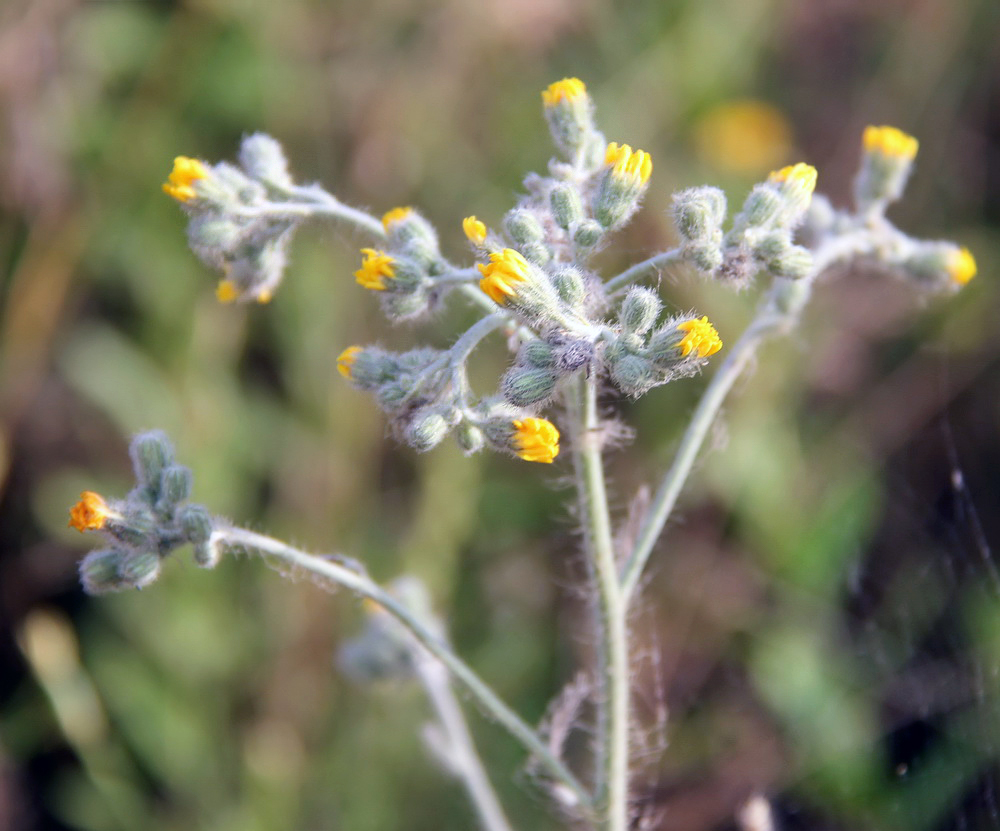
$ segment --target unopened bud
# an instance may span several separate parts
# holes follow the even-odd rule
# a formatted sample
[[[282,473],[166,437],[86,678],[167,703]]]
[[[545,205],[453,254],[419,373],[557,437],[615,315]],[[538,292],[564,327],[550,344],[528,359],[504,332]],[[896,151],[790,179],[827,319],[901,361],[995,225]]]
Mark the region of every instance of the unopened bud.
[[[859,170],[854,183],[855,199],[859,211],[884,210],[885,206],[901,197],[911,171],[918,149],[918,140],[893,127],[868,126],[864,131],[862,144],[864,152]]]
[[[578,269],[571,266],[562,267],[552,275],[552,282],[561,300],[568,306],[573,309],[581,308],[586,297],[586,292],[584,278]]]
[[[691,264],[700,271],[711,275],[720,268],[724,261],[724,255],[722,247],[719,241],[692,242],[684,246],[684,255]]]
[[[628,292],[619,309],[619,319],[624,330],[630,333],[642,334],[653,327],[662,309],[662,303],[656,293],[647,288],[633,286]]]
[[[644,393],[658,382],[658,374],[652,362],[643,357],[626,352],[620,352],[613,360],[609,359],[608,363],[611,380],[625,394],[636,397]]]
[[[583,216],[583,209],[577,189],[566,183],[557,183],[550,192],[550,204],[556,223],[566,231],[575,223],[580,221]]]
[[[599,223],[594,220],[583,220],[576,228],[573,237],[574,242],[577,247],[585,251],[588,251],[598,245],[602,239],[604,234],[604,230]]]
[[[163,469],[161,491],[158,507],[169,509],[188,498],[192,488],[192,474],[188,468],[180,465],[171,465]]]
[[[508,211],[504,218],[504,229],[520,250],[532,243],[537,243],[544,240],[544,229],[535,215],[530,211],[519,207]]]
[[[239,161],[244,170],[253,178],[283,188],[291,188],[293,182],[288,170],[288,164],[280,144],[273,138],[263,133],[255,133],[243,139],[239,153]]]
[[[124,504],[122,512],[117,515],[109,515],[104,525],[104,529],[118,540],[129,546],[141,547],[151,545],[153,533],[157,523],[155,518],[144,500],[139,500],[134,499]]]
[[[126,586],[119,575],[119,568],[124,552],[117,549],[94,550],[87,554],[79,564],[79,573],[82,586],[85,592],[90,595],[97,595],[120,590]]]
[[[480,451],[484,443],[484,438],[482,430],[474,424],[467,421],[463,421],[456,430],[456,439],[461,449],[467,456]]]
[[[126,553],[122,558],[119,568],[119,572],[122,582],[130,586],[140,589],[149,585],[155,581],[161,572],[161,559],[155,551],[136,550]]]
[[[130,452],[137,480],[145,487],[152,502],[159,496],[161,484],[161,476],[164,468],[173,461],[173,448],[168,438],[160,431],[152,431],[136,435],[130,445]]]
[[[552,368],[555,364],[555,357],[553,347],[545,341],[540,339],[535,339],[524,343],[519,350],[517,358],[518,364],[538,368]]]
[[[726,199],[724,193],[717,188],[705,186],[688,189],[675,194],[673,198],[672,213],[675,225],[682,239],[698,242],[706,240],[719,233],[726,211]]]
[[[214,523],[211,515],[205,507],[197,504],[190,504],[182,507],[178,512],[177,521],[186,541],[195,544],[208,542],[214,527]]]
[[[452,427],[440,412],[422,410],[413,414],[404,430],[403,439],[407,444],[419,452],[425,452],[438,445],[447,435]]]
[[[547,400],[554,394],[557,377],[554,370],[515,366],[506,372],[501,382],[501,392],[505,399],[511,404],[518,407],[528,407]]]

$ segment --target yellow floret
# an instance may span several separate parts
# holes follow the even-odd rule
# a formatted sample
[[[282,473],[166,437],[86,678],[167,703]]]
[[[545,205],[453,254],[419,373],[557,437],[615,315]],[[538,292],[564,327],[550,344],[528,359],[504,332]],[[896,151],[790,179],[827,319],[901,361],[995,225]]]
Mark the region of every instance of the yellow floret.
[[[187,202],[196,198],[197,194],[193,186],[195,182],[208,176],[208,170],[199,160],[188,157],[179,156],[174,159],[174,165],[167,182],[162,185],[163,191],[180,202]]]
[[[871,153],[879,153],[885,156],[897,157],[910,161],[914,159],[918,152],[919,144],[917,139],[894,127],[888,126],[874,126],[870,125],[863,131],[863,146],[865,151]]]
[[[612,141],[607,147],[605,159],[605,164],[611,167],[612,173],[617,179],[631,179],[637,185],[645,185],[649,180],[652,170],[652,160],[647,152],[640,150],[633,150],[629,144],[620,145]]]
[[[571,102],[586,95],[586,88],[582,80],[575,78],[566,78],[550,84],[548,88],[542,91],[542,99],[545,107],[553,107],[563,100]]]
[[[490,253],[490,264],[481,264],[477,266],[483,276],[479,283],[480,289],[499,305],[503,305],[508,299],[516,295],[516,284],[528,280],[530,266],[520,253],[512,249],[507,248],[500,252]]]
[[[522,459],[533,462],[546,463],[552,463],[559,452],[559,432],[553,424],[545,419],[531,417],[516,421],[511,422],[516,431],[512,439],[515,452]]]
[[[700,358],[704,358],[716,353],[721,349],[723,345],[717,331],[709,321],[706,315],[698,319],[692,319],[679,324],[677,329],[686,333],[678,345],[682,357],[686,357],[693,352]]]
[[[386,280],[394,277],[394,258],[383,251],[368,248],[362,249],[364,258],[361,269],[355,272],[356,282],[363,287],[373,290],[381,291],[386,289]]]
[[[977,273],[977,267],[976,262],[972,254],[968,248],[963,247],[955,250],[949,257],[946,268],[951,279],[958,285],[964,285],[970,281]]]

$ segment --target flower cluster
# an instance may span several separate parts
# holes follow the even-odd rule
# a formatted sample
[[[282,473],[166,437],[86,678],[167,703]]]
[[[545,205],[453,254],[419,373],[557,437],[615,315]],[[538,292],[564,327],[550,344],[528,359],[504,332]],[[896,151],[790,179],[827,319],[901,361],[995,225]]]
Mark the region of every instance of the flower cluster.
[[[81,532],[96,531],[103,535],[109,545],[87,555],[80,564],[81,583],[88,593],[95,594],[147,586],[159,576],[162,560],[175,549],[186,544],[193,545],[196,562],[204,567],[214,566],[218,555],[208,543],[214,526],[212,517],[203,506],[188,502],[192,481],[190,470],[175,463],[171,443],[162,433],[153,431],[137,435],[129,446],[138,485],[122,500],[107,500],[93,491],[83,492],[78,503],[71,508],[69,525]]]
[[[180,203],[189,216],[188,237],[191,248],[206,264],[221,271],[223,275],[215,294],[220,302],[246,301],[269,302],[282,277],[292,234],[303,217],[301,210],[272,210],[273,202],[299,190],[306,199],[309,189],[298,189],[292,182],[282,150],[275,140],[263,134],[253,134],[241,143],[238,167],[224,162],[212,165],[187,157],[177,157],[163,190]]]

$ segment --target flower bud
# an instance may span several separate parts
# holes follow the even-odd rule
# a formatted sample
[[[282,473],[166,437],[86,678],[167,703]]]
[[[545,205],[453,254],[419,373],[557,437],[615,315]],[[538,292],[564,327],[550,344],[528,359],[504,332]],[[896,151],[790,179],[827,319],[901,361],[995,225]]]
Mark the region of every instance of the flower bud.
[[[720,268],[724,261],[724,255],[722,247],[719,241],[690,242],[684,246],[684,255],[691,264],[700,271],[707,274],[712,274]]]
[[[157,579],[161,570],[161,559],[156,552],[145,550],[128,551],[122,558],[119,567],[119,575],[124,584],[140,589],[149,585]]]
[[[594,132],[593,105],[583,82],[576,78],[567,78],[550,85],[542,94],[545,116],[555,145],[565,156],[572,158],[585,146],[590,135]]]
[[[189,498],[192,487],[192,475],[190,470],[186,467],[174,464],[165,468],[162,475],[161,495],[157,507],[162,507],[168,510],[179,503]]]
[[[726,199],[724,193],[717,188],[705,186],[688,189],[673,195],[672,216],[679,234],[684,240],[698,242],[704,241],[718,234],[726,214]]]
[[[662,309],[662,303],[656,293],[647,288],[633,286],[628,292],[619,309],[618,316],[623,329],[627,332],[637,334],[644,334],[654,325]]]
[[[756,185],[751,191],[744,203],[741,213],[738,219],[739,224],[745,227],[764,228],[773,226],[780,220],[784,206],[784,201],[776,189],[766,183]]]
[[[542,242],[545,236],[543,227],[533,212],[520,208],[515,208],[507,212],[504,218],[504,229],[519,250],[530,244]]]
[[[432,225],[416,211],[409,207],[395,208],[382,216],[383,227],[387,232],[390,248],[404,253],[415,259],[426,268],[439,261],[440,257],[437,234]]]
[[[118,591],[126,587],[119,573],[119,569],[124,553],[117,549],[103,549],[89,552],[79,564],[79,572],[82,588],[88,595],[98,595],[114,591]]]
[[[605,355],[611,380],[622,392],[633,397],[638,397],[663,380],[650,360],[634,353],[620,341],[609,346]]]
[[[551,210],[556,223],[565,230],[569,230],[571,226],[583,219],[583,208],[579,194],[576,188],[566,183],[556,183],[549,194]]]
[[[558,377],[554,370],[520,366],[515,365],[506,372],[501,381],[501,392],[504,398],[511,404],[518,407],[528,407],[548,400],[554,393]]]
[[[584,278],[578,269],[571,266],[564,266],[551,275],[552,283],[561,300],[571,309],[580,310],[586,298],[586,291]]]
[[[111,536],[128,546],[141,547],[150,547],[154,545],[153,535],[157,525],[157,519],[150,510],[144,499],[144,494],[140,494],[140,498],[124,503],[121,512],[109,515],[105,523],[104,528]]]
[[[969,249],[945,242],[927,242],[916,245],[914,253],[902,264],[908,273],[931,288],[951,288],[964,285],[972,279],[978,271],[975,260]]]
[[[540,339],[535,339],[524,343],[519,350],[517,358],[517,363],[524,366],[540,368],[552,368],[555,364],[555,356],[553,347],[545,341]]]
[[[465,455],[470,455],[481,450],[484,443],[484,438],[482,430],[476,425],[467,421],[463,421],[458,427],[456,431],[456,439],[459,445]]]
[[[136,477],[139,483],[145,487],[151,503],[159,496],[163,469],[173,461],[173,448],[168,438],[160,430],[137,434],[130,444],[130,452]]]
[[[804,247],[796,245],[790,245],[768,263],[769,270],[775,277],[797,280],[806,277],[812,269],[813,263],[812,253]]]
[[[214,523],[210,513],[204,506],[196,504],[189,504],[182,507],[177,513],[177,521],[186,541],[195,544],[204,543],[208,541],[214,528]]]
[[[602,239],[604,234],[604,230],[599,223],[594,220],[588,219],[582,221],[576,228],[573,235],[574,244],[580,249],[584,251],[588,251],[598,245]]]
[[[447,435],[452,427],[439,411],[431,410],[419,410],[411,415],[403,432],[403,441],[419,452],[425,452],[438,445]]]
[[[288,164],[280,144],[273,138],[263,133],[255,133],[243,139],[239,152],[239,162],[248,175],[267,184],[272,184],[281,188],[292,188],[293,182],[288,170]]]
[[[594,199],[593,210],[595,218],[606,229],[619,228],[635,212],[645,192],[652,169],[651,157],[642,150],[634,150],[627,144],[619,146],[615,141],[607,146],[605,157],[605,171],[598,185]]]
[[[901,196],[913,166],[919,145],[917,139],[893,127],[868,126],[863,133],[863,154],[860,167],[854,182],[855,199],[859,211],[864,212],[871,210],[882,211],[887,204],[896,200]]]
[[[574,372],[591,363],[594,358],[595,352],[594,344],[591,340],[567,334],[560,334],[548,337],[553,346],[556,368],[561,373],[567,373]]]

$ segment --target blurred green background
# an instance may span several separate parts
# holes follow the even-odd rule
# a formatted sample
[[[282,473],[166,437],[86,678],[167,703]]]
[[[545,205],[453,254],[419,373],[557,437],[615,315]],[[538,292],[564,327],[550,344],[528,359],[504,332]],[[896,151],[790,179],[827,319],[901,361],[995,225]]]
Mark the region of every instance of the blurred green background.
[[[804,159],[820,168],[819,189],[844,205],[864,124],[895,124],[921,139],[917,171],[893,218],[915,235],[954,239],[975,251],[981,275],[956,297],[920,300],[903,286],[858,271],[822,288],[800,333],[764,348],[756,372],[740,385],[653,564],[635,634],[637,705],[651,739],[634,778],[651,829],[725,829],[754,792],[771,798],[783,829],[976,829],[1000,827],[1000,589],[990,543],[1000,538],[1000,333],[996,276],[1000,253],[1000,9],[995,0],[674,0],[492,0],[477,2],[187,0],[6,0],[0,11],[0,828],[20,829],[262,829],[462,829],[474,826],[463,792],[427,758],[418,733],[430,712],[419,690],[403,684],[362,688],[335,673],[333,654],[362,624],[354,599],[281,579],[256,560],[229,560],[205,573],[181,556],[150,590],[90,600],[79,592],[74,569],[88,542],[66,527],[67,509],[84,487],[119,495],[131,486],[126,437],[143,428],[165,428],[195,475],[195,497],[217,512],[311,549],[360,557],[379,580],[414,572],[427,582],[463,657],[531,722],[590,657],[580,560],[562,464],[551,470],[485,454],[467,461],[450,445],[421,456],[386,440],[381,413],[336,375],[334,357],[349,343],[446,344],[464,318],[453,309],[428,325],[391,329],[352,278],[363,237],[316,223],[299,232],[285,282],[269,307],[221,307],[213,297],[214,276],[186,249],[183,214],[159,189],[176,154],[232,160],[242,135],[261,129],[282,140],[299,181],[319,180],[347,202],[376,212],[414,203],[439,227],[446,255],[468,258],[459,222],[470,213],[496,224],[531,170],[543,170],[550,153],[538,91],[572,74],[587,82],[607,136],[650,151],[656,165],[645,209],[600,262],[608,275],[673,241],[666,210],[672,190],[707,182],[724,186],[734,204],[772,167]],[[638,432],[634,442],[609,456],[617,509],[662,470],[705,379],[657,389],[638,403],[607,399]],[[560,827],[511,740],[472,709],[469,720],[517,828]],[[734,339],[755,301],[670,273],[661,286],[668,302],[711,315],[725,341]],[[476,363],[487,391],[508,358],[494,342]]]

